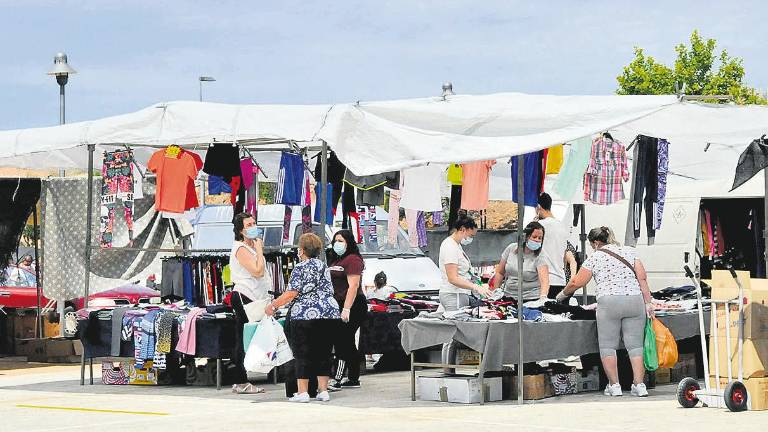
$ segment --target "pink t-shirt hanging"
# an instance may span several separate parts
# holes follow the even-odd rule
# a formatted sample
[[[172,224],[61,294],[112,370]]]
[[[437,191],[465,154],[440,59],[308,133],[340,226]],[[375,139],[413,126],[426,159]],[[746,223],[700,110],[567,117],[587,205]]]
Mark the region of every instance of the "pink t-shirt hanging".
[[[496,162],[495,160],[487,160],[462,164],[463,176],[463,180],[461,204],[461,209],[470,210],[483,210],[487,209],[489,200],[489,178],[490,170]]]

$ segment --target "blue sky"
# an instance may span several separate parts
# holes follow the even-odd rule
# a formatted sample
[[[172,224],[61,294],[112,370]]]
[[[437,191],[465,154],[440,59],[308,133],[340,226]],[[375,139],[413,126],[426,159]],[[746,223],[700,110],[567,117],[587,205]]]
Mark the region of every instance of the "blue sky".
[[[719,46],[744,59],[748,83],[764,91],[768,86],[767,27],[768,5],[758,1],[545,1],[344,1],[268,1],[96,0],[90,1],[0,0],[0,32],[3,60],[0,65],[0,130],[53,125],[58,123],[58,90],[53,78],[45,75],[56,52],[65,51],[77,73],[67,87],[67,119],[69,123],[133,111],[164,100],[197,100],[199,75],[213,75],[218,81],[205,85],[205,100],[230,103],[321,103],[420,97],[439,94],[442,81],[451,80],[457,93],[477,94],[510,91],[547,94],[609,94],[616,90],[616,77],[633,56],[633,46],[640,46],[663,62],[672,63],[675,44],[686,41],[693,29],[718,40]]]

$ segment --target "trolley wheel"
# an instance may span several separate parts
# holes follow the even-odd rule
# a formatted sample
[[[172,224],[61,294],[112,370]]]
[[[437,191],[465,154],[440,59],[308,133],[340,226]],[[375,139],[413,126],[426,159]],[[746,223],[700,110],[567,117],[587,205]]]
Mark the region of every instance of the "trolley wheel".
[[[725,402],[726,405],[730,411],[735,412],[743,411],[747,410],[748,394],[745,385],[739,381],[733,381],[726,386],[724,394]]]
[[[680,405],[684,408],[692,408],[696,406],[699,401],[694,392],[701,389],[697,379],[686,377],[679,383],[677,391],[677,398]]]

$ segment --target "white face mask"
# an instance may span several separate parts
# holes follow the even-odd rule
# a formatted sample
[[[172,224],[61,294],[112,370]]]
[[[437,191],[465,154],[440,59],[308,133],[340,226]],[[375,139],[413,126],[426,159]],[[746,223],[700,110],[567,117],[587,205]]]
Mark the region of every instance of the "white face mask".
[[[467,237],[469,238],[465,238],[460,241],[461,245],[465,246],[470,245],[473,241],[474,238],[472,237]]]

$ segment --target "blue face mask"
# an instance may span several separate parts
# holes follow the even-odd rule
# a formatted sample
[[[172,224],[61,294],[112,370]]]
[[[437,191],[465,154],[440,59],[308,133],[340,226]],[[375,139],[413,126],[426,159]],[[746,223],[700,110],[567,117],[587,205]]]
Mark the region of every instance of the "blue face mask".
[[[333,247],[334,252],[339,256],[343,256],[347,249],[347,245],[345,243],[337,241],[338,242],[334,242]]]
[[[535,251],[539,250],[541,248],[542,244],[543,243],[532,240],[528,240],[526,243],[526,245],[530,250]]]
[[[255,226],[251,226],[244,231],[244,236],[249,239],[254,239],[258,238],[259,234],[259,228]]]

